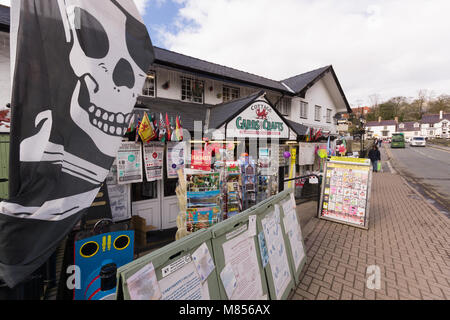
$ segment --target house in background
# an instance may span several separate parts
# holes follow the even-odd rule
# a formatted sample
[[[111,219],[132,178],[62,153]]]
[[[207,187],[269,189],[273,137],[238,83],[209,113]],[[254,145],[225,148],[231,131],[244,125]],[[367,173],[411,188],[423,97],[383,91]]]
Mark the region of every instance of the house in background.
[[[432,138],[440,137],[441,138],[450,138],[450,113],[445,113],[441,110],[439,114],[435,114],[423,115],[421,122],[421,135],[425,137]]]
[[[398,127],[397,132],[402,133],[404,133],[405,138],[411,138],[415,136],[421,136],[421,122],[419,121],[411,121],[409,122],[403,122],[399,123]]]
[[[397,126],[398,120],[382,120],[380,116],[378,120],[379,121],[371,121],[366,123],[365,127],[367,131],[367,138],[383,138],[381,139],[391,138],[393,133],[395,133],[397,129]]]

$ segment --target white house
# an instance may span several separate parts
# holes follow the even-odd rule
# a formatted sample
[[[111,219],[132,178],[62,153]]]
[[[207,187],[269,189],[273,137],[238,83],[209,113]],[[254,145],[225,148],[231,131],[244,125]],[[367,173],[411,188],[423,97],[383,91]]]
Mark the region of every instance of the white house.
[[[367,122],[365,126],[367,131],[367,138],[390,138],[392,137],[392,133],[395,133],[397,129],[397,121],[395,120],[381,120],[381,117],[379,117],[378,121],[373,121]]]
[[[441,138],[450,138],[450,113],[445,113],[441,110],[439,114],[431,114],[422,116],[421,124],[422,122],[421,129],[421,135],[430,138],[440,137]]]
[[[408,122],[403,122],[399,123],[398,128],[398,132],[404,133],[405,138],[411,138],[415,136],[421,136],[421,125],[420,121],[412,121]]]

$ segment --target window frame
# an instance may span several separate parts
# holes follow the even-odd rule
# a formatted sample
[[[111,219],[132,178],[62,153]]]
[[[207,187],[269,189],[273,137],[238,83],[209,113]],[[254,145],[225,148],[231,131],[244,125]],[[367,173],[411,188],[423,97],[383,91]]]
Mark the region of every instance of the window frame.
[[[277,107],[276,107],[277,109],[283,116],[288,117],[290,116],[291,111],[292,99],[288,97],[283,97],[278,103]],[[285,108],[288,110],[283,110]],[[283,112],[286,111],[288,112]]]
[[[305,101],[300,101],[300,118],[303,119],[308,119],[308,113],[309,103]],[[304,116],[303,114],[302,110],[303,112],[304,110]]]
[[[222,88],[222,101],[224,102],[228,102],[240,98],[240,88],[226,85],[223,85]],[[233,99],[233,90],[237,91],[237,97],[234,97]],[[226,88],[227,89],[229,93],[227,96],[225,93]],[[226,96],[227,98],[227,99],[225,98]]]
[[[204,104],[205,98],[205,82],[204,80],[200,80],[192,77],[186,76],[184,76],[184,75],[180,77],[181,83],[181,101],[186,102],[188,102],[200,104]],[[196,101],[199,97],[194,95],[193,87],[196,83],[200,83],[202,85],[201,96],[201,101]],[[188,86],[183,83],[187,81],[189,81],[189,89]],[[184,99],[182,98],[185,97]]]
[[[322,111],[322,106],[316,105],[315,104],[314,120],[319,122],[321,121]],[[318,111],[320,112],[317,112]]]
[[[146,74],[146,78],[141,92],[142,96],[154,98],[157,96],[157,85],[156,87],[157,82],[156,75],[156,71],[152,70],[151,70]],[[146,84],[150,74],[153,74],[154,78],[153,79],[153,95],[146,94],[144,90],[146,90]],[[149,90],[148,88],[147,90]]]
[[[327,108],[326,111],[326,123],[331,123],[331,117],[332,119],[331,113],[332,115],[332,109]]]

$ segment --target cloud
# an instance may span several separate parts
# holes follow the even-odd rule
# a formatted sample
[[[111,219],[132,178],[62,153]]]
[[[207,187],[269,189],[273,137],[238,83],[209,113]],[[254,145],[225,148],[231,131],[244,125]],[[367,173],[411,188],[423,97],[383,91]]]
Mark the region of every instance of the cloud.
[[[369,95],[378,94],[384,99],[399,95],[415,96],[419,89],[433,90],[437,94],[450,92],[450,43],[447,39],[450,28],[450,20],[447,16],[450,11],[450,1],[444,0],[362,0],[358,1],[306,0],[173,0],[182,5],[172,25],[159,28],[156,34],[151,34],[168,49],[277,80],[283,79],[327,65],[332,64],[350,103],[369,103]]]
[[[11,1],[9,0],[0,0],[0,5],[4,5],[10,7],[11,5]]]

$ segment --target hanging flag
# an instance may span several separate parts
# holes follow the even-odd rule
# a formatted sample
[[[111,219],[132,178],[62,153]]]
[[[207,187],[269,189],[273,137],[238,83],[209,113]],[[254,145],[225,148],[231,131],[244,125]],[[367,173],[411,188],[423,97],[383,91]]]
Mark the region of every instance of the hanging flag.
[[[139,127],[139,137],[140,135],[142,141],[145,143],[152,140],[156,137],[156,135],[153,129],[153,127],[150,121],[146,112],[144,112],[144,114],[143,118]]]
[[[137,142],[139,137],[139,131],[138,129],[140,128],[142,117],[139,115],[137,115],[136,119],[137,121],[135,127],[136,128],[135,133],[135,142]]]
[[[177,141],[182,141],[183,139],[183,131],[181,125],[181,123],[178,115],[176,118],[176,133]]]
[[[10,288],[26,281],[33,272],[43,265],[91,206],[112,165],[123,136],[126,132],[136,100],[135,93],[140,91],[144,84],[144,78],[138,75],[146,73],[154,59],[153,48],[147,30],[133,0],[61,0],[55,1],[23,0],[11,2],[11,39],[14,65],[11,108],[12,116],[10,155],[9,199],[0,203],[0,277]]]
[[[135,114],[133,114],[127,130],[127,133],[131,133],[132,132],[136,129],[135,126]]]
[[[149,121],[151,129],[154,133],[151,137],[149,141],[157,140],[158,136],[157,128],[156,128],[154,123],[153,116],[151,113],[148,117],[149,117]]]
[[[165,119],[166,118],[165,122],[167,135],[167,141],[170,141],[171,139],[171,131],[170,124],[167,112],[166,111],[166,115]]]
[[[162,113],[160,113],[159,133],[159,141],[165,142],[166,140],[166,126],[163,119]]]

